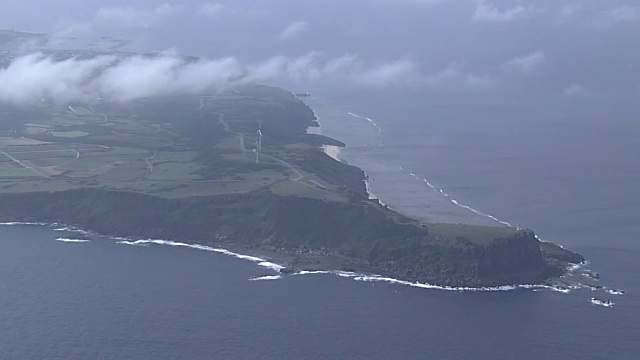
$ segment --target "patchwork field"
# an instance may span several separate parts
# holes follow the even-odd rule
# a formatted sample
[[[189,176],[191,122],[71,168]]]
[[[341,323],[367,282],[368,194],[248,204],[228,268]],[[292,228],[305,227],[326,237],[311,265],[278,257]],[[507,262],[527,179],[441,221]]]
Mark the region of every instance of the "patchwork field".
[[[27,108],[0,103],[0,192],[53,191],[81,186],[136,191],[170,198],[251,192],[262,189],[279,194],[294,195],[338,201],[346,200],[348,196],[336,185],[324,180],[298,164],[306,161],[307,151],[321,153],[316,145],[305,140],[306,127],[315,124],[312,112],[290,111],[299,106],[299,101],[289,93],[276,89],[256,86],[239,89],[229,93],[174,96],[142,100],[127,104],[88,103],[84,104],[50,104],[42,101]],[[256,154],[259,128],[262,134],[260,154]],[[335,162],[328,158],[321,161]]]

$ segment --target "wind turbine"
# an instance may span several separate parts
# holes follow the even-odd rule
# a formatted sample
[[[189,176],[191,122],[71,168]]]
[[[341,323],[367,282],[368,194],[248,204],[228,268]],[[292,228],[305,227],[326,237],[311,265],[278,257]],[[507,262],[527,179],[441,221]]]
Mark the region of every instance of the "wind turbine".
[[[256,163],[259,163],[259,159],[262,146],[262,138],[261,125],[261,121],[259,124],[259,127],[257,131],[256,150]]]

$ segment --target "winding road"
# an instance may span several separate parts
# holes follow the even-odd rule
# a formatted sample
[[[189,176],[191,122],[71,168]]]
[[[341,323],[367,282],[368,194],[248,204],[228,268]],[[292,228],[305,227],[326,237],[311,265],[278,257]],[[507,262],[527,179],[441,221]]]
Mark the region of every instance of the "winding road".
[[[267,154],[261,153],[260,156],[267,159],[274,161],[283,165],[289,169],[291,173],[295,174],[295,178],[288,179],[302,185],[314,189],[314,190],[323,192],[327,197],[341,202],[343,198],[328,190],[327,187],[314,180],[308,180],[309,183],[305,182],[305,176],[289,162]],[[247,152],[253,152],[250,150],[245,147],[244,134],[231,129],[230,125],[224,120],[224,114],[219,112],[211,112],[218,115],[218,120],[226,132],[236,135],[239,140],[239,145],[244,157]],[[205,106],[205,98],[200,98],[200,105],[198,111],[204,110]]]
[[[1,153],[11,160],[22,167],[28,169],[36,174],[41,176],[45,178],[49,178],[49,176],[34,168],[30,166],[15,158],[9,154],[3,151],[0,151],[0,155]]]

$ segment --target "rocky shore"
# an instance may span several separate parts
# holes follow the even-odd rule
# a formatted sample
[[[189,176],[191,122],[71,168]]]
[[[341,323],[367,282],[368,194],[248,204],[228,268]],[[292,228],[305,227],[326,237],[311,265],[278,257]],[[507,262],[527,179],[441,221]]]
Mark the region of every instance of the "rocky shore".
[[[484,244],[474,243],[462,237],[454,238],[433,233],[429,228],[371,202],[341,203],[265,193],[256,193],[170,200],[141,194],[93,189],[75,189],[70,191],[14,194],[0,194],[0,220],[5,221],[63,223],[104,234],[143,239],[167,239],[189,243],[223,247],[231,250],[269,258],[293,271],[306,270],[340,270],[372,273],[404,280],[439,285],[477,287],[522,284],[538,284],[564,273],[568,264],[584,260],[581,256],[552,244],[539,242],[531,230],[523,230],[508,238],[499,238]]]

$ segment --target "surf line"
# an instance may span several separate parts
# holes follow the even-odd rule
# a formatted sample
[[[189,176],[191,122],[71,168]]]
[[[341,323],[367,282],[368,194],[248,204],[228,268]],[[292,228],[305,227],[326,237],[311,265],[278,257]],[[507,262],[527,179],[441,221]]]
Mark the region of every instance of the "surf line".
[[[470,211],[476,214],[490,219],[496,222],[509,227],[513,226],[509,222],[501,220],[494,216],[480,211],[469,206],[461,203],[443,190],[437,187],[431,183],[425,178],[421,178],[413,172],[407,172],[413,177],[420,181],[424,182],[430,189],[444,197],[448,199],[450,202],[459,207]],[[399,169],[404,172],[408,171],[403,167],[399,165]]]
[[[145,240],[137,240],[133,241],[129,240],[123,240],[117,241],[118,244],[129,245],[142,246],[150,244],[163,245],[179,247],[184,247],[193,249],[218,253],[235,257],[239,259],[250,261],[260,266],[268,268],[277,272],[285,268],[284,267],[261,258],[253,256],[238,254],[225,249],[215,248],[208,246],[196,244],[190,244],[165,240],[149,239]]]
[[[490,287],[466,287],[444,286],[433,285],[428,283],[413,282],[377,275],[367,275],[353,272],[334,270],[328,270],[306,271],[302,270],[293,274],[293,276],[310,275],[334,275],[339,277],[351,279],[355,281],[370,282],[379,282],[418,288],[425,289],[450,291],[465,292],[486,292],[509,291],[517,290],[521,289],[526,290],[533,290],[546,289],[565,294],[570,293],[570,289],[552,285],[538,284],[507,285]]]
[[[378,124],[370,118],[363,116],[350,112],[348,112],[349,115],[356,118],[360,119],[365,120],[368,122],[377,130],[378,134],[378,146],[382,147],[383,145],[384,147],[383,139],[382,130]]]
[[[57,241],[69,243],[83,243],[90,242],[90,240],[84,239],[80,239],[68,238],[61,237],[56,239],[56,241]]]
[[[510,227],[513,226],[508,222],[500,219],[490,214],[485,213],[465,204],[460,203],[459,201],[452,197],[442,189],[436,187],[425,178],[421,178],[413,172],[408,173],[415,178],[423,182],[431,189],[442,196],[446,198],[455,205],[461,208],[472,212],[476,214],[490,219],[502,225]],[[348,112],[348,115],[368,121],[378,132],[379,146],[383,147],[383,139],[382,130],[375,121],[368,117],[356,114],[352,112]],[[365,180],[365,183],[370,199],[377,199],[382,203],[379,197],[371,193],[368,183]],[[400,168],[401,171],[406,171],[401,165]]]

